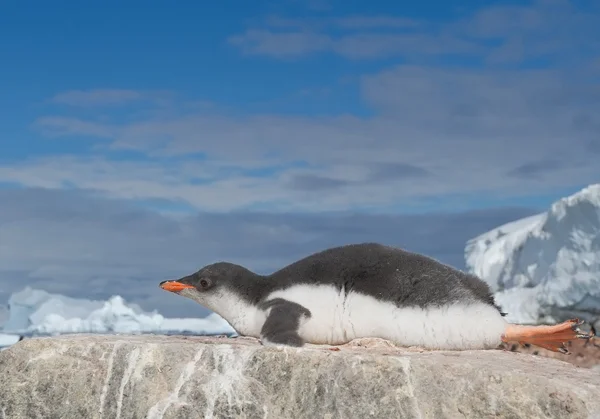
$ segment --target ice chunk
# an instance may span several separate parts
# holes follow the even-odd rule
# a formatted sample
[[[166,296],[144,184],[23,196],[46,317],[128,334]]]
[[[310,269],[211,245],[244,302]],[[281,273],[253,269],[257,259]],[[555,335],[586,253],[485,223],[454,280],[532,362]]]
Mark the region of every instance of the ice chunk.
[[[145,312],[135,304],[128,304],[121,296],[113,296],[107,301],[98,301],[72,298],[27,287],[21,291],[12,295],[9,300],[9,315],[3,329],[4,332],[27,334],[101,333],[174,333],[209,334],[236,334],[227,322],[214,313],[204,318],[166,318],[157,312]]]
[[[509,321],[524,323],[554,322],[577,316],[590,321],[600,318],[600,183],[588,187],[573,195],[555,202],[547,212],[501,226],[468,241],[465,251],[467,269],[487,282],[493,290],[500,306],[507,312]]]
[[[20,335],[8,334],[0,333],[0,348],[2,348],[10,346],[17,342],[18,342],[21,337]]]

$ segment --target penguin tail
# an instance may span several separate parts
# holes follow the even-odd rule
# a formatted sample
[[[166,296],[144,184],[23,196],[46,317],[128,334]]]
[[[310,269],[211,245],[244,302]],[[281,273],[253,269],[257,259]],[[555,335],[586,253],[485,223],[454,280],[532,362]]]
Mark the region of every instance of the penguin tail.
[[[572,319],[555,325],[545,325],[529,326],[513,324],[508,324],[502,337],[502,341],[506,343],[511,342],[517,342],[521,344],[528,344],[540,347],[555,352],[560,352],[564,354],[570,354],[564,343],[577,339],[589,339],[594,337],[594,332],[588,333],[580,331],[579,326],[584,323],[578,319]]]

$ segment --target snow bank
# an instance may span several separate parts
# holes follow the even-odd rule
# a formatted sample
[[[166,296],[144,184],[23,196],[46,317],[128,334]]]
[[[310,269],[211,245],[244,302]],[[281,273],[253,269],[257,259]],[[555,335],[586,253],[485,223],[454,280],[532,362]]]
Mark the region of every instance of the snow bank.
[[[573,195],[555,202],[547,212],[501,226],[470,240],[467,244],[465,254],[467,269],[487,282],[495,293],[498,303],[508,313],[507,320],[524,323],[555,322],[574,316],[594,321],[600,318],[600,183],[588,187]]]
[[[218,315],[212,314],[204,318],[166,318],[156,312],[144,312],[138,305],[126,303],[121,296],[113,296],[107,301],[98,301],[72,298],[28,287],[10,296],[8,303],[8,318],[4,324],[3,332],[19,334],[50,334],[83,333],[185,333],[205,335],[210,334],[236,334],[230,325]]]

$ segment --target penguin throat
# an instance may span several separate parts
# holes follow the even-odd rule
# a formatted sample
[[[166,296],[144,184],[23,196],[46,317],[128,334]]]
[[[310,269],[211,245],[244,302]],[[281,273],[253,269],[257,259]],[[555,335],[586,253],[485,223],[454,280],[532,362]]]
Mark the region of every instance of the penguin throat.
[[[260,310],[256,307],[229,290],[225,289],[219,289],[204,293],[192,288],[181,290],[180,295],[191,299],[222,317],[226,321],[227,321],[238,334],[248,336],[259,337],[261,324],[260,314]]]

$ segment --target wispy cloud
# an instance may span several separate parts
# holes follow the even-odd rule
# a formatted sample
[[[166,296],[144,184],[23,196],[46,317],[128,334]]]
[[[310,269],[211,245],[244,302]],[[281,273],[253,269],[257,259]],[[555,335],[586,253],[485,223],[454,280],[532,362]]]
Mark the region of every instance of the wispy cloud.
[[[265,18],[266,26],[274,28],[325,30],[331,27],[346,29],[362,29],[413,28],[424,24],[423,23],[413,19],[383,15],[375,16],[364,16],[360,15],[337,17],[290,18],[274,15],[270,15]]]
[[[365,32],[353,33],[337,37],[327,34],[308,31],[294,31],[280,32],[264,29],[251,29],[241,35],[236,35],[229,38],[230,43],[238,47],[246,54],[269,55],[283,57],[297,57],[313,53],[330,51],[350,59],[372,59],[393,56],[407,56],[420,57],[434,55],[471,55],[483,53],[484,48],[476,42],[449,35],[410,32],[404,33],[369,33]]]
[[[87,121],[71,117],[52,116],[38,118],[35,122],[34,126],[38,129],[45,135],[52,137],[85,136],[89,136],[103,138],[111,138],[115,136],[115,131],[111,126],[99,122]]]
[[[509,171],[508,175],[524,179],[533,178],[538,178],[548,173],[564,168],[565,163],[557,159],[551,160],[542,160],[525,163]]]
[[[538,0],[527,6],[512,6],[502,5],[486,8],[474,14],[471,18],[460,25],[455,25],[455,30],[460,30],[468,36],[494,41],[500,41],[500,45],[492,49],[488,55],[488,61],[502,63],[531,62],[537,59],[543,59],[561,66],[584,62],[600,54],[599,27],[597,23],[600,18],[598,10],[589,9],[585,12],[575,7],[574,3],[567,0]]]
[[[416,20],[402,17],[384,16],[347,16],[331,19],[332,24],[347,29],[364,29],[375,28],[379,29],[384,28],[413,28],[422,24]]]
[[[165,91],[161,92],[147,91],[140,91],[124,89],[91,89],[87,90],[72,90],[56,94],[50,101],[56,104],[67,105],[77,107],[95,107],[123,105],[144,100],[149,100],[157,103],[169,99],[171,96],[170,92]]]
[[[255,26],[243,33],[232,36],[229,42],[247,54],[268,55],[278,57],[293,57],[327,51],[350,59],[374,59],[382,57],[402,57],[413,62],[439,57],[456,56],[479,58],[490,64],[518,63],[543,58],[559,62],[579,54],[596,57],[600,51],[598,22],[600,13],[590,10],[584,14],[567,0],[537,0],[528,5],[494,6],[480,9],[457,21],[435,23],[415,20],[401,16],[342,16],[334,18],[320,18],[293,19],[277,16],[268,16],[263,27]]]
[[[244,53],[253,54],[259,54],[281,56],[298,56],[319,51],[324,51],[330,48],[333,42],[331,38],[326,35],[308,32],[298,32],[276,33],[265,30],[249,30],[242,35],[233,36],[229,38],[229,42],[233,45],[240,47]]]
[[[91,90],[74,90],[60,93],[51,98],[52,102],[59,104],[64,104],[72,106],[97,106],[114,105],[126,103],[133,101],[139,100],[143,97],[141,93],[133,90],[105,89],[93,89]]]

